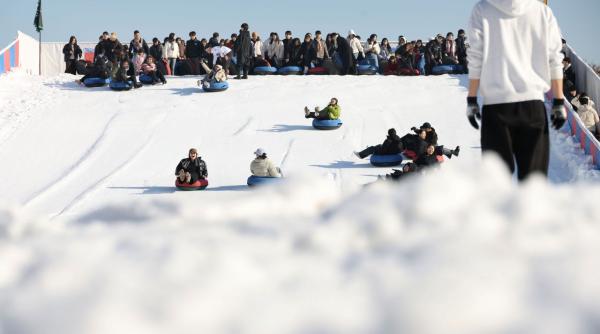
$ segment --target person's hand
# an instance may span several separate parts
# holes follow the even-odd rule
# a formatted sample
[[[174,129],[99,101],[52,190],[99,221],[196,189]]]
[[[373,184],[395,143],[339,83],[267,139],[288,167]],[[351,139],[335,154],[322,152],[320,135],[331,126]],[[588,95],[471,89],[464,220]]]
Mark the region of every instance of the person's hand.
[[[558,130],[563,126],[566,121],[566,111],[564,105],[564,99],[553,99],[553,104],[551,114],[551,118],[552,126],[557,130]]]
[[[467,115],[468,119],[471,124],[475,129],[479,129],[479,125],[477,121],[481,119],[480,107],[477,101],[477,97],[467,97]]]

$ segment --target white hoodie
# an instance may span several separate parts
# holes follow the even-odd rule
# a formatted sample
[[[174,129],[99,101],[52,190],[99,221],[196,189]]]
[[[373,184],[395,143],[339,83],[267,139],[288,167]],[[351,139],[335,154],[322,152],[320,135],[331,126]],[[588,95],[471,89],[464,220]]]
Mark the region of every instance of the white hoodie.
[[[561,34],[556,20],[550,8],[538,0],[481,0],[475,5],[470,19],[468,35],[470,46],[468,53],[469,79],[480,79],[480,89],[484,104],[488,105],[493,104],[521,102],[531,100],[544,100],[544,93],[551,89],[550,81],[563,78],[562,59],[563,61]]]

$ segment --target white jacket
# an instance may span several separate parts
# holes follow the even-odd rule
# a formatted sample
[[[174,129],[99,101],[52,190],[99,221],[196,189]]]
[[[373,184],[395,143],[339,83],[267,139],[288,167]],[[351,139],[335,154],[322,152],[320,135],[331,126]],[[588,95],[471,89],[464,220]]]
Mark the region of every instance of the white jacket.
[[[284,55],[284,47],[283,42],[279,41],[279,43],[270,43],[270,41],[267,41],[264,45],[264,51],[266,55],[270,58],[276,57],[278,59],[283,59]]]
[[[359,52],[364,53],[364,51],[363,47],[358,38],[355,37],[351,39],[350,38],[349,43],[352,49],[352,53],[354,54]]]
[[[262,41],[255,41],[253,46],[254,48],[254,57],[256,57],[260,55],[262,55],[263,44]]]
[[[581,119],[587,129],[594,133],[596,129],[596,123],[599,123],[600,121],[597,111],[593,107],[589,105],[582,105],[578,108],[577,113]]]
[[[481,94],[485,104],[511,103],[532,100],[544,100],[544,93],[551,89],[550,80],[563,79],[562,62],[563,56],[560,52],[562,48],[561,35],[557,22],[550,8],[538,0],[481,0],[475,6],[471,15],[468,33],[470,44],[468,55],[469,79],[480,79]]]
[[[264,177],[266,176],[277,177],[281,177],[275,166],[270,159],[266,158],[267,159],[255,158],[251,163],[250,168],[252,175]]]
[[[173,41],[172,43],[168,41],[164,44],[163,49],[163,57],[168,58],[177,58],[180,56],[179,53],[179,47],[177,43],[178,42]]]

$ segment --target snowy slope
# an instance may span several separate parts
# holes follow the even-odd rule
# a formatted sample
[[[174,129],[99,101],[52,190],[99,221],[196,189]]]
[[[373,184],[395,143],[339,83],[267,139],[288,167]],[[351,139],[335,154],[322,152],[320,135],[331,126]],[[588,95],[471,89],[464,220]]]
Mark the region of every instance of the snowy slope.
[[[167,86],[148,87],[125,93],[79,88],[68,75],[43,79],[15,72],[0,78],[0,304],[0,334],[41,333],[262,333],[596,333],[600,319],[600,272],[597,265],[600,243],[599,175],[570,137],[552,131],[551,183],[536,178],[519,188],[494,158],[481,159],[477,135],[464,118],[465,77],[261,77],[232,83],[227,93],[203,94],[193,87],[195,78],[171,78]],[[429,120],[440,133],[441,143],[461,146],[461,156],[445,162],[441,170],[397,184],[377,183],[363,187],[390,169],[372,167],[352,155],[353,150],[382,141],[389,126],[401,132]],[[210,188],[202,192],[176,192],[173,187],[174,167],[193,145],[208,163]],[[261,145],[291,178],[278,187],[248,191],[245,182],[253,150]],[[344,127],[335,131],[315,131],[303,117],[302,106],[322,104],[334,95],[340,99]]]

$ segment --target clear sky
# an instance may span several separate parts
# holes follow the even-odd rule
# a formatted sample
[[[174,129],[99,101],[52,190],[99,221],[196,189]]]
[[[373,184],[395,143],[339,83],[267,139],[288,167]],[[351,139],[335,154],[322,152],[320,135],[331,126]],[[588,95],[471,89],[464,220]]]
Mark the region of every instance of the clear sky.
[[[96,41],[102,31],[116,31],[122,41],[131,41],[133,30],[138,29],[147,40],[157,36],[162,40],[170,31],[187,38],[188,31],[195,30],[201,37],[207,37],[214,32],[219,32],[222,37],[238,31],[241,22],[248,22],[251,30],[259,32],[263,38],[272,30],[281,33],[291,29],[296,37],[318,29],[324,32],[337,31],[344,34],[351,28],[365,38],[372,32],[395,41],[400,33],[411,39],[422,39],[466,27],[472,7],[478,0],[424,0],[416,1],[394,0],[373,1],[337,0],[306,0],[300,1],[278,0],[261,0],[257,1],[233,0],[207,2],[195,0],[165,1],[147,0],[43,0],[44,41],[67,41],[70,35],[76,35],[79,41]],[[600,0],[549,0],[565,37],[580,55],[591,62],[600,64],[600,45],[597,35],[600,16]],[[32,25],[38,0],[4,0],[0,12],[0,50],[15,38],[17,29],[37,37]]]

